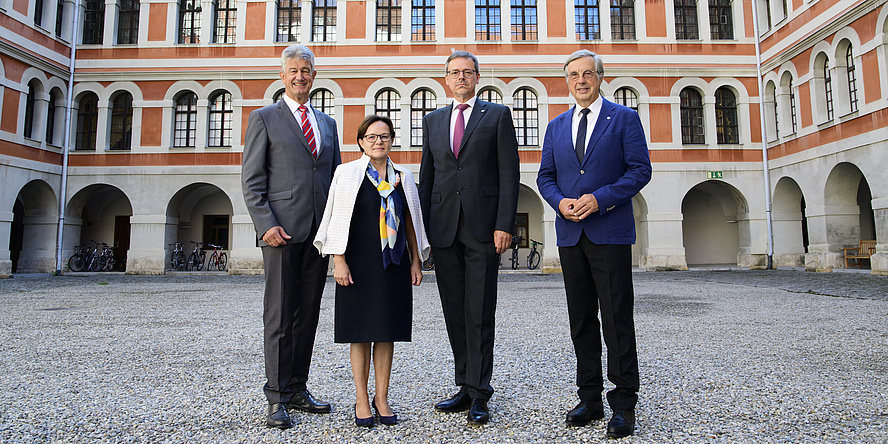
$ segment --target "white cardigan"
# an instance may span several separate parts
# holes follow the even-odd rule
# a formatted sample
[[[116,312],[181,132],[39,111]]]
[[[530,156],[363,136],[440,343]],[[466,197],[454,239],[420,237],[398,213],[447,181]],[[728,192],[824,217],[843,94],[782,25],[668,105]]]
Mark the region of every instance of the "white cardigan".
[[[344,254],[348,241],[350,225],[357,195],[365,176],[370,157],[364,154],[359,159],[339,165],[334,174],[324,213],[315,238],[313,244],[322,255],[337,254]],[[394,169],[401,174],[401,184],[404,190],[416,237],[417,244],[422,260],[428,259],[430,248],[424,227],[417,188],[411,172],[404,168],[392,162]]]

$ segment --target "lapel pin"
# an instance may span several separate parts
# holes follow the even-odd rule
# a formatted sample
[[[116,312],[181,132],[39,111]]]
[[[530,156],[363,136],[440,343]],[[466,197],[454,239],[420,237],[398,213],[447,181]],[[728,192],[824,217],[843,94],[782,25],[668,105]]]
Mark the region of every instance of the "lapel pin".
[[[610,116],[607,116],[607,120],[610,120]]]

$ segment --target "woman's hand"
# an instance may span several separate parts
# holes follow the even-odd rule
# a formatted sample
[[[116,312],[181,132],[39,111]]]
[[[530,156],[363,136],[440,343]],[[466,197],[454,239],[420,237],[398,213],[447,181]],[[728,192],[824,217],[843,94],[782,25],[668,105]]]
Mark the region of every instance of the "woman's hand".
[[[343,255],[334,255],[334,270],[333,275],[334,279],[339,285],[343,286],[347,286],[354,283],[351,275],[350,270],[345,260]]]
[[[412,283],[415,286],[419,286],[423,278],[421,263],[419,258],[414,258],[411,265],[411,269]]]

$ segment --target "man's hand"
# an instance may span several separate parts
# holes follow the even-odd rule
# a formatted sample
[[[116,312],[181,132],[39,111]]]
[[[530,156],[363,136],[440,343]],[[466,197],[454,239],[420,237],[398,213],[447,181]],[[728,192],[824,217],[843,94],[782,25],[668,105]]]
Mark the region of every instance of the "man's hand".
[[[507,250],[511,246],[512,240],[512,235],[509,233],[504,231],[496,230],[494,233],[494,241],[496,249],[497,254],[501,254]]]
[[[559,203],[559,211],[565,219],[575,222],[579,222],[581,220],[575,213],[575,208],[577,200],[575,199],[563,198]]]
[[[284,230],[281,226],[274,226],[267,231],[262,237],[262,240],[268,245],[272,247],[276,247],[288,244],[287,243],[286,240],[292,238]]]
[[[589,193],[590,194],[585,194],[578,198],[573,205],[573,211],[580,221],[588,216],[598,211],[599,209],[597,200],[593,194]]]

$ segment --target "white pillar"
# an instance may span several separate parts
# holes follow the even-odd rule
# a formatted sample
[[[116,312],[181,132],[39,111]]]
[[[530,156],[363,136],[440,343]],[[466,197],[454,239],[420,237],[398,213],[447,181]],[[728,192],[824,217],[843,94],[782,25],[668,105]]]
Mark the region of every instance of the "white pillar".
[[[683,217],[682,213],[660,212],[661,213],[648,212],[647,217],[647,226],[649,242],[646,255],[642,259],[640,266],[645,269],[661,271],[674,270],[688,270],[683,242],[683,233],[682,229]]]
[[[139,274],[154,275],[163,274],[166,250],[164,245],[166,226],[166,215],[133,215],[130,219],[131,233],[130,248],[127,258],[126,274]]]
[[[231,220],[232,238],[232,242],[231,247],[228,253],[229,257],[229,261],[228,270],[229,274],[264,274],[264,263],[261,250],[257,245],[257,235],[252,221],[249,215],[233,215]]]

